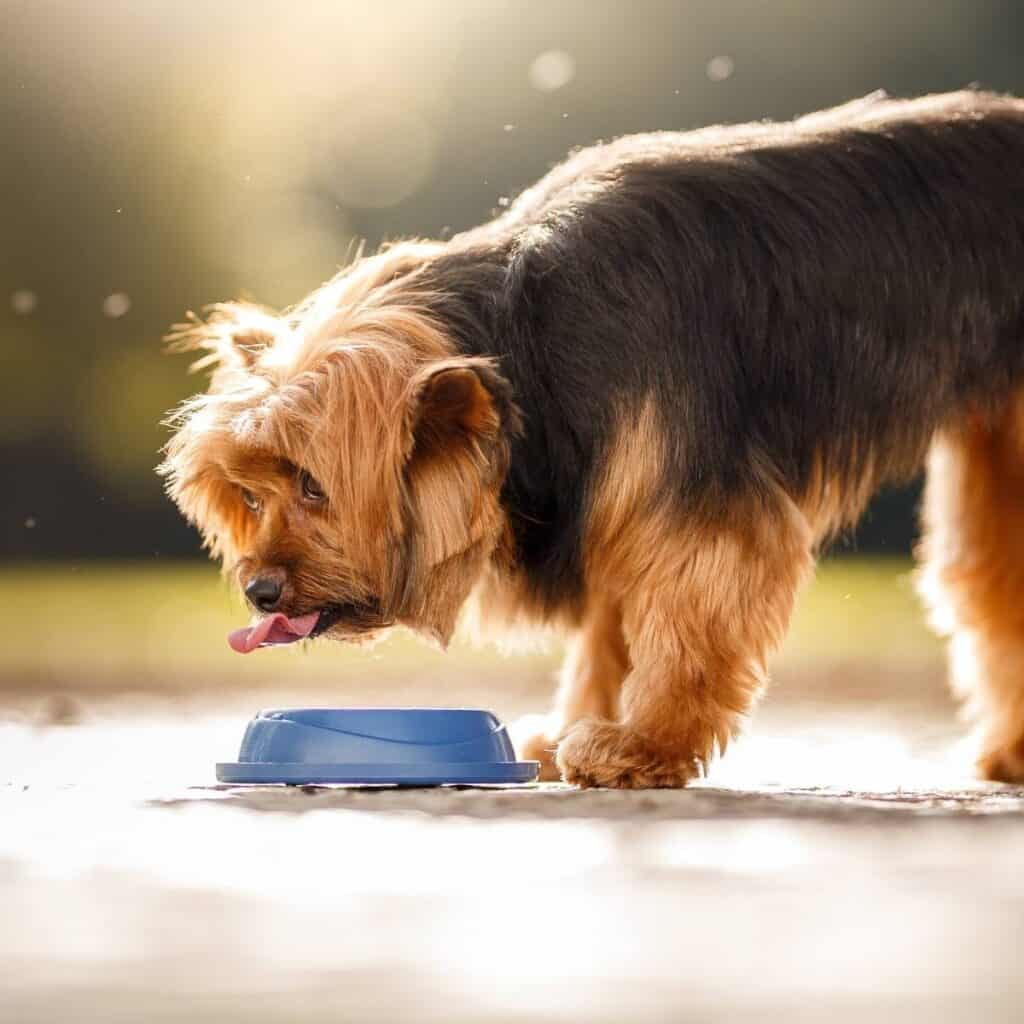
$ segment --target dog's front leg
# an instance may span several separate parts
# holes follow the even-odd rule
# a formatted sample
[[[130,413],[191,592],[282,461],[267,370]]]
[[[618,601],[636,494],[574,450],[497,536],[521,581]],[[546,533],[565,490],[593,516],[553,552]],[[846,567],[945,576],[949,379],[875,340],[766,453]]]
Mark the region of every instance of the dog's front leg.
[[[813,562],[803,517],[776,520],[776,528],[766,534],[764,521],[747,534],[723,533],[695,544],[692,535],[653,565],[623,602],[623,623],[632,669],[623,684],[620,721],[586,718],[570,729],[558,747],[557,762],[566,781],[583,786],[626,788],[680,787],[702,772],[716,751],[722,752],[763,685],[766,658],[783,636],[799,586]]]
[[[612,721],[618,718],[622,683],[629,670],[629,657],[623,636],[621,610],[616,602],[608,600],[604,595],[594,594],[590,599],[576,635],[571,640],[561,676],[553,710],[548,715],[529,715],[512,724],[511,730],[520,759],[540,761],[542,780],[557,780],[561,775],[555,763],[555,751],[560,740],[573,725],[588,716]]]

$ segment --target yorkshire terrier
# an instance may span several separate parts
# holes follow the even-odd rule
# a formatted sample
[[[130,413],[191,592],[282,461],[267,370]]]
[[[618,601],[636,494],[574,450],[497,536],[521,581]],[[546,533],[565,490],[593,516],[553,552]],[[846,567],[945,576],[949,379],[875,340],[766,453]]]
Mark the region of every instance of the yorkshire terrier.
[[[555,625],[572,636],[554,711],[520,753],[543,760],[544,775],[588,787],[684,786],[723,750],[764,685],[766,659],[784,636],[796,595],[823,541],[854,522],[876,488],[927,468],[921,584],[940,626],[953,635],[955,680],[972,702],[983,733],[982,776],[1024,782],[1024,101],[973,90],[904,101],[876,95],[796,120],[631,136],[575,152],[490,222],[443,242],[403,242],[359,260],[285,314],[229,302],[175,332],[178,347],[208,350],[211,387],[179,408],[162,467],[170,494],[243,589],[264,621],[233,638],[237,648],[313,635],[357,640],[401,623],[445,645],[465,604],[474,604],[482,623]]]

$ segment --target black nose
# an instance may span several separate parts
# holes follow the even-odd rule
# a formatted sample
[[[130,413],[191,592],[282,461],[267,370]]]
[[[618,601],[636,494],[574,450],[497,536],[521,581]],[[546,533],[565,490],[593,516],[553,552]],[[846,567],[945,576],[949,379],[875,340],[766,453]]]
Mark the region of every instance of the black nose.
[[[272,612],[276,607],[281,597],[282,587],[278,581],[265,577],[258,577],[249,582],[245,589],[246,598],[259,610],[265,612]]]

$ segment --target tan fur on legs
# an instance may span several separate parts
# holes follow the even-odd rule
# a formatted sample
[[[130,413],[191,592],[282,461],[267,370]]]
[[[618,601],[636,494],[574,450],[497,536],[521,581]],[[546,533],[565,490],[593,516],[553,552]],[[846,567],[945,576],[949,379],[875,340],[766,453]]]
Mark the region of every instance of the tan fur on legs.
[[[548,781],[560,779],[560,772],[555,762],[555,751],[559,741],[570,727],[585,717],[615,720],[618,716],[621,685],[629,669],[629,656],[622,633],[621,610],[613,603],[596,598],[585,615],[579,631],[573,638],[562,670],[554,708],[548,716],[530,716],[514,726],[520,758],[541,761],[541,779]]]
[[[951,680],[980,729],[981,748],[978,769],[983,778],[1006,781],[1024,782],[1024,456],[1024,396],[1019,396],[1001,416],[987,422],[979,418],[955,432],[949,432],[935,440],[928,461],[928,479],[924,507],[925,536],[919,551],[924,561],[918,587],[931,608],[933,623],[940,632],[951,635]]]
[[[807,526],[797,517],[788,525],[778,521],[773,529],[750,524],[751,538],[729,533],[679,532],[675,545],[656,533],[666,551],[624,603],[624,626],[633,667],[623,686],[621,722],[588,719],[572,729],[559,747],[557,760],[567,781],[586,786],[635,787],[683,786],[705,768],[716,751],[722,752],[764,684],[766,658],[782,639],[797,591],[812,563]]]
[[[566,780],[584,786],[636,787],[683,786],[705,768],[717,749],[722,752],[763,685],[766,657],[782,640],[798,589],[812,567],[812,530],[800,509],[767,482],[760,496],[726,513],[688,521],[675,507],[657,503],[656,483],[660,474],[661,436],[653,409],[649,406],[624,427],[594,502],[588,571],[592,592],[617,594],[622,602],[624,634],[632,667],[623,685],[619,723],[595,716],[573,726],[558,747],[557,762]]]

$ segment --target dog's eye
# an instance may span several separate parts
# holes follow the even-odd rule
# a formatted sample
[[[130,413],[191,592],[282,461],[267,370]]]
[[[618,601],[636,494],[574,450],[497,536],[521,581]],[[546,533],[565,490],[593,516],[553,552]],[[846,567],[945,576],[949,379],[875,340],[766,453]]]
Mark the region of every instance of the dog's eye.
[[[314,502],[320,502],[324,500],[326,496],[323,490],[317,481],[307,471],[302,471],[299,478],[302,495],[305,499]]]
[[[261,507],[261,503],[259,498],[249,490],[243,488],[241,491],[243,502],[249,509],[255,513],[259,512]]]

